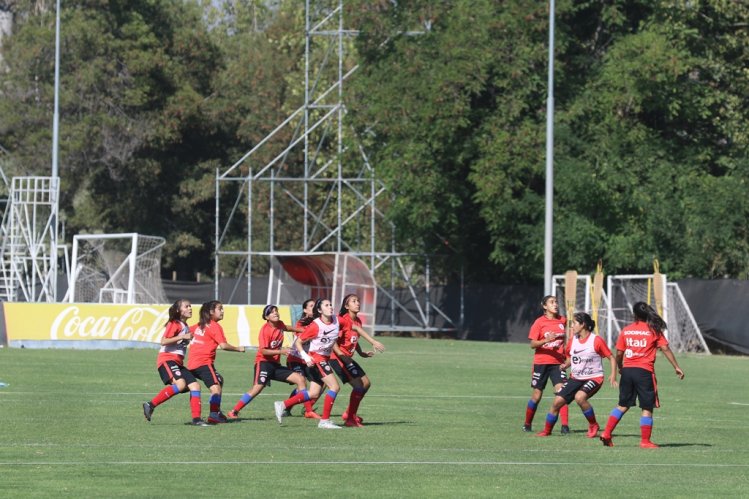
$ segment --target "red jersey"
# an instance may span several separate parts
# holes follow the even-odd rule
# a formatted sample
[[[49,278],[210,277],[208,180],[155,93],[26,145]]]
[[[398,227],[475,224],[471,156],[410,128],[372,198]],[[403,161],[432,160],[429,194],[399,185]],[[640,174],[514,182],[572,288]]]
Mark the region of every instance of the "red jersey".
[[[644,369],[654,374],[654,365],[656,358],[656,350],[661,347],[669,344],[664,334],[656,334],[645,322],[637,321],[622,329],[618,337],[616,345],[617,351],[625,353],[624,355],[622,367],[635,367]]]
[[[187,346],[190,342],[185,340],[179,342],[161,346],[156,362],[157,368],[168,361],[174,361],[183,364]],[[162,337],[167,339],[175,337],[185,333],[189,332],[189,328],[187,324],[181,321],[169,321],[166,326]]]
[[[266,322],[262,327],[259,333],[257,354],[256,355],[255,362],[259,362],[264,361],[278,363],[280,362],[280,354],[272,355],[265,355],[261,353],[261,349],[279,349],[282,347],[284,339],[284,331],[286,330],[286,326],[283,322],[279,321],[277,327],[270,322]]]
[[[356,350],[356,346],[359,338],[357,332],[353,330],[352,326],[362,327],[362,322],[359,317],[353,318],[348,313],[338,317],[340,330],[337,344],[344,354],[349,356],[353,356]],[[333,351],[332,358],[337,359],[337,355]]]
[[[545,315],[538,318],[531,327],[528,336],[529,340],[539,340],[553,337],[558,338],[554,341],[540,346],[535,349],[534,359],[533,364],[560,364],[564,362],[564,344],[566,317],[554,318],[547,318]]]
[[[190,346],[187,368],[192,370],[203,365],[210,365],[214,363],[217,349],[220,344],[227,343],[223,329],[217,322],[211,320],[203,330],[197,325],[193,326],[193,330],[194,336]]]

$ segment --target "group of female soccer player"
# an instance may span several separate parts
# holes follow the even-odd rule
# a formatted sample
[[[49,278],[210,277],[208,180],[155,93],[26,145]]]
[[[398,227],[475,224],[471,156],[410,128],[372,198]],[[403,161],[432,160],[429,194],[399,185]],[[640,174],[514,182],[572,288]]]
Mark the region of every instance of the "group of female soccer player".
[[[683,379],[684,375],[668,345],[664,332],[667,324],[651,306],[643,302],[633,304],[634,322],[621,330],[617,340],[615,357],[600,336],[593,334],[595,323],[588,313],[574,312],[569,339],[566,333],[566,318],[559,315],[559,306],[555,296],[549,295],[542,299],[543,315],[534,322],[529,333],[530,347],[535,350],[531,381],[532,395],[527,404],[523,431],[530,432],[533,419],[549,378],[554,386],[555,396],[546,418],[544,429],[536,435],[544,438],[550,435],[560,416],[562,420],[561,434],[569,433],[567,405],[575,400],[588,421],[587,437],[596,439],[600,428],[589,400],[598,392],[604,381],[603,359],[608,359],[611,367],[609,381],[612,387],[619,387],[619,400],[617,406],[612,410],[600,439],[605,447],[613,447],[612,433],[622,417],[638,400],[642,413],[640,421],[640,448],[658,448],[651,440],[654,408],[660,407],[654,367],[656,352],[659,348],[673,367],[679,379]],[[617,384],[617,366],[621,379]],[[565,372],[570,368],[569,379]]]
[[[252,386],[225,416],[221,410],[221,397],[224,380],[214,366],[217,349],[244,352],[246,347],[235,347],[227,342],[222,327],[217,323],[223,319],[223,305],[217,301],[206,302],[201,306],[199,322],[191,327],[186,323],[192,316],[192,306],[188,300],[179,300],[171,306],[157,361],[157,368],[165,387],[150,401],[143,404],[144,417],[150,421],[155,408],[178,393],[189,391],[193,426],[206,426],[239,419],[239,412],[248,404],[273,380],[285,382],[296,386],[290,397],[273,405],[279,424],[295,405],[304,404],[306,418],[319,419],[318,428],[337,429],[342,428],[331,421],[331,411],[340,388],[336,375],[344,382],[352,386],[349,404],[342,416],[345,426],[362,427],[362,418],[357,415],[359,404],[371,385],[369,378],[361,367],[353,358],[355,352],[366,358],[385,350],[385,346],[364,331],[360,317],[360,301],[358,295],[350,294],[344,298],[339,314],[335,314],[332,303],[328,299],[308,300],[303,303],[303,315],[293,328],[280,321],[278,309],[274,304],[265,306],[261,316],[266,322],[260,331]],[[201,419],[201,397],[198,379],[206,385],[211,393],[208,421]],[[322,416],[316,413],[313,406],[321,395],[325,386]],[[283,346],[286,331],[295,333],[291,348]],[[374,351],[363,351],[359,343],[361,336],[373,346]],[[186,367],[183,362],[189,344],[189,356]],[[286,366],[281,364],[281,355],[286,356]]]

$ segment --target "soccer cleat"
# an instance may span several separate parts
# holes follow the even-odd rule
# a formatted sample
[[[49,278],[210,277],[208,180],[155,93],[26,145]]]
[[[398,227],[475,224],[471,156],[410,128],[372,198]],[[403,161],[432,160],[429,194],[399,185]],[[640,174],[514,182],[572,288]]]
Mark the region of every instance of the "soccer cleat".
[[[359,422],[354,418],[350,419],[346,419],[344,423],[344,426],[349,427],[363,427],[364,425]]]
[[[565,425],[562,425],[561,428],[561,433],[562,435],[566,435],[570,433],[570,431],[569,426]]]
[[[614,445],[611,437],[607,437],[601,434],[600,439],[605,447],[613,447]]]
[[[321,419],[321,416],[315,412],[313,411],[306,411],[304,414],[305,419],[306,418],[313,419]]]
[[[640,443],[640,447],[643,448],[659,448],[659,445],[656,444],[648,440],[649,441],[641,441]]]
[[[219,411],[220,412],[211,412],[208,417],[207,422],[213,424],[218,424],[225,423],[227,422],[227,418],[224,414]]]
[[[194,418],[191,423],[191,425],[195,426],[204,427],[210,426],[207,422],[199,418]]]
[[[147,402],[143,404],[143,412],[146,420],[150,422],[153,410],[154,409],[150,402]]]
[[[589,425],[589,428],[587,433],[587,437],[590,438],[595,438],[600,428],[598,424],[594,423]]]
[[[341,416],[344,421],[348,420],[349,418],[348,411],[346,410]],[[359,424],[363,423],[363,419],[357,415],[356,417],[355,415],[356,420]]]
[[[522,428],[522,431],[525,432],[532,432],[532,428],[530,424],[524,424]]]
[[[547,432],[548,431],[544,430],[537,433],[536,432],[536,436],[541,437],[547,437],[551,435],[551,433]]]
[[[227,420],[236,420],[239,418],[238,413],[238,412],[234,410],[230,410],[227,414],[226,416]]]
[[[290,407],[289,409],[285,409],[284,412],[283,416],[286,417],[290,417],[292,415]]]
[[[274,404],[275,414],[279,424],[282,424],[282,420],[284,416],[285,406],[283,401],[275,401]]]
[[[325,429],[339,429],[342,427],[335,424],[329,419],[321,419],[318,424],[318,428]]]

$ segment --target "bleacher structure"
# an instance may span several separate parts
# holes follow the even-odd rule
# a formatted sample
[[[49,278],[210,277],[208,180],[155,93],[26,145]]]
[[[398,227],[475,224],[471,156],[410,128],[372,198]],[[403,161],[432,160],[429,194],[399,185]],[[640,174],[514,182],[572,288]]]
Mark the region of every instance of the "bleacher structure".
[[[653,273],[639,275],[612,275],[606,277],[606,284],[597,312],[592,308],[592,278],[588,275],[578,275],[574,303],[574,311],[583,311],[589,313],[597,323],[598,334],[606,338],[609,347],[613,347],[622,328],[633,321],[632,307],[635,302],[642,301],[656,308],[667,324],[666,336],[673,352],[711,353],[685,299],[677,283],[667,281],[666,276],[662,275],[664,283],[661,296],[656,299],[656,287],[653,283]],[[565,275],[553,275],[553,292],[560,302],[560,313],[568,317],[571,313],[564,305],[570,302],[565,295]]]

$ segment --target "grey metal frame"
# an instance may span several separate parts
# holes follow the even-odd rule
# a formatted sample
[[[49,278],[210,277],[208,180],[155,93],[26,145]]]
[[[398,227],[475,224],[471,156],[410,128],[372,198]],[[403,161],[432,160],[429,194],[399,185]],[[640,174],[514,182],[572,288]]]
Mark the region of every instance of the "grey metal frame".
[[[351,65],[347,70],[346,43],[357,31],[344,28],[343,0],[305,0],[305,69],[304,104],[230,167],[216,170],[215,245],[215,297],[219,295],[219,281],[227,268],[247,280],[247,304],[251,303],[251,275],[263,266],[257,259],[273,259],[274,254],[288,252],[349,252],[366,262],[378,281],[378,294],[390,299],[390,322],[374,326],[376,330],[386,331],[398,330],[395,310],[399,310],[418,322],[420,331],[451,331],[461,327],[462,319],[451,318],[430,300],[430,256],[396,252],[392,225],[386,221],[380,207],[388,201],[385,185],[377,178],[363,147],[351,127],[345,127],[344,83],[357,69],[359,65]],[[302,211],[300,218],[279,220],[276,209],[280,192],[282,201]],[[237,249],[229,240],[234,227],[243,222],[246,233],[246,249]],[[397,300],[395,287],[408,287],[412,299],[410,308]],[[264,191],[263,201],[268,203],[268,213],[260,213],[255,209],[253,198],[257,191]],[[449,327],[432,327],[434,313],[444,318]],[[424,268],[424,274],[416,276],[413,270],[415,260]],[[303,234],[298,240],[288,237],[288,231],[299,231]],[[277,231],[282,222],[287,232],[278,237]],[[426,290],[420,299],[415,286]],[[259,248],[261,239],[267,239],[267,246]],[[345,134],[351,134],[354,140],[345,140]]]

